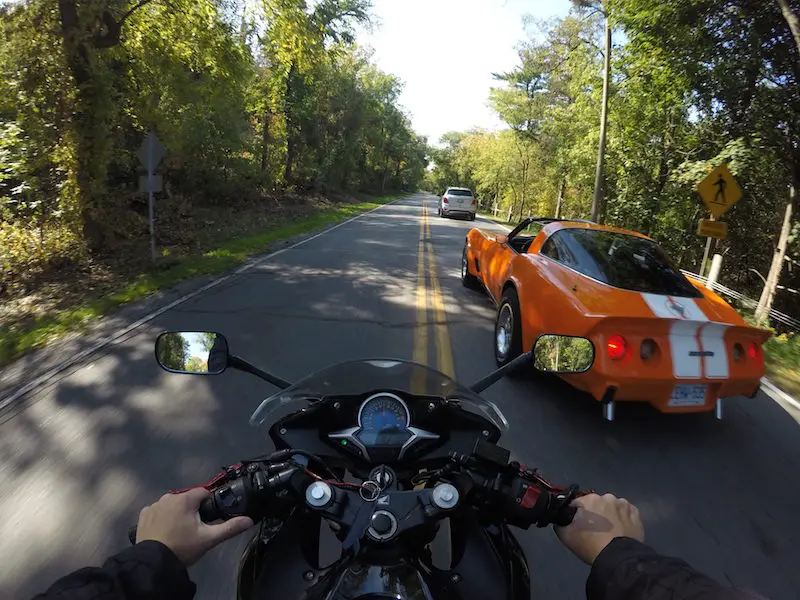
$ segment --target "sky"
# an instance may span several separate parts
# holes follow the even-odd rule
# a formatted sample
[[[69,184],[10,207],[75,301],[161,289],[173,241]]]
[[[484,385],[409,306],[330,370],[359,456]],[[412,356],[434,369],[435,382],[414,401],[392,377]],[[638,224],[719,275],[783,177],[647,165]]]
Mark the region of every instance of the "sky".
[[[359,42],[375,49],[374,60],[381,70],[398,76],[406,84],[400,101],[411,117],[415,131],[428,137],[429,143],[436,143],[443,133],[479,127],[494,130],[503,125],[487,105],[490,87],[498,86],[491,73],[510,70],[518,64],[517,44],[524,38],[523,15],[529,14],[538,19],[567,15],[570,5],[569,0],[374,0],[373,11],[376,23],[373,32],[359,35]]]

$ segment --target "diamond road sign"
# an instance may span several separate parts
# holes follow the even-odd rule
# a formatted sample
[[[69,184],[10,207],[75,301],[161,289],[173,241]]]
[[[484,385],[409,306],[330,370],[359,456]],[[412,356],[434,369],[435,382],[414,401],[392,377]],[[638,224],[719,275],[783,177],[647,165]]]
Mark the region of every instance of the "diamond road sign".
[[[150,131],[137,152],[137,155],[143,167],[151,174],[156,168],[166,153],[166,149],[153,131]]]
[[[742,191],[726,165],[722,165],[714,170],[698,184],[697,190],[703,201],[715,219],[719,218],[733,206],[742,196]]]

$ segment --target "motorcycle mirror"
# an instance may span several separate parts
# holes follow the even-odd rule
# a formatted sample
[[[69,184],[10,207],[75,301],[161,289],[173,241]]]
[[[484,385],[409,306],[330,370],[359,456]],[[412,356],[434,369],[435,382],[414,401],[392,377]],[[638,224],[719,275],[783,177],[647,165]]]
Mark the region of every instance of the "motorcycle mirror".
[[[510,373],[530,366],[532,359],[532,352],[527,352],[522,354],[505,365],[499,368],[470,386],[469,389],[476,393],[480,393]]]
[[[590,340],[582,337],[557,335],[553,334],[545,334],[538,337],[534,345],[533,351],[534,367],[538,370],[543,372],[561,374],[581,373],[590,369],[594,361],[595,355],[594,346]]]
[[[226,370],[230,363],[227,339],[221,334],[213,332],[171,332],[160,333],[155,344],[155,354],[158,364],[166,371],[175,373],[213,375],[219,374]]]

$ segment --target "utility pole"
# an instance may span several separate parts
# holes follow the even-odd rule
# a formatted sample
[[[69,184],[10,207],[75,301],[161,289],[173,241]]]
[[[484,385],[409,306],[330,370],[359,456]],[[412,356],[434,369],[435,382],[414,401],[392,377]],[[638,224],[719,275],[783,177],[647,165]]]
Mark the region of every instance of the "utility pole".
[[[782,228],[769,273],[755,312],[755,318],[758,323],[765,321],[771,309],[774,299],[784,261],[785,261],[789,237],[792,227],[792,214],[796,191],[793,184],[790,188],[790,198],[787,204]]]
[[[611,70],[612,33],[607,7],[604,11],[605,43],[604,66],[604,78],[601,115],[600,136],[596,169],[595,182],[591,210],[591,220],[600,223],[604,215],[604,160],[606,147],[608,106]]]

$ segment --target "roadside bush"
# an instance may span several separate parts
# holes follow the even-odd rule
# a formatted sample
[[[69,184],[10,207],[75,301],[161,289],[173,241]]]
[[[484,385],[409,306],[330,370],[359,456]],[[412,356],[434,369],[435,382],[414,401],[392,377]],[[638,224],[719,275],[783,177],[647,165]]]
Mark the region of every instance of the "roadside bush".
[[[785,367],[796,368],[800,367],[800,337],[794,333],[786,333],[770,338],[764,346],[764,350],[767,360],[772,360],[780,364]]]
[[[83,245],[78,235],[69,228],[59,222],[39,229],[12,222],[0,222],[0,279],[6,284],[21,280],[23,276],[27,277],[61,267],[66,262],[79,262],[85,255]]]

